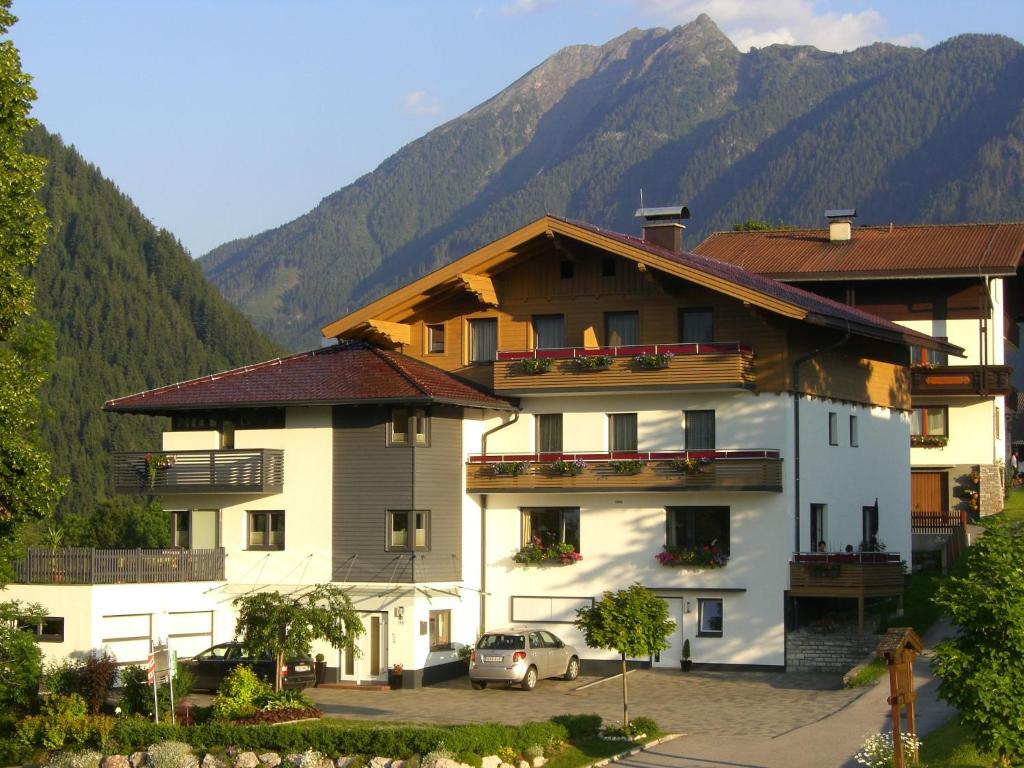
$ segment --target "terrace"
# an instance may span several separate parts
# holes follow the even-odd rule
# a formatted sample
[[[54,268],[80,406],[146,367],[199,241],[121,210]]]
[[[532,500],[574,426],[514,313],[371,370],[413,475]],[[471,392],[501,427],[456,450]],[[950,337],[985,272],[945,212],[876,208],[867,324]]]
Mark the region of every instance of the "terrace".
[[[189,450],[166,452],[120,452],[113,455],[113,479],[116,492],[132,494],[149,493],[154,495],[176,493],[234,493],[267,494],[279,493],[283,490],[284,470],[283,450],[265,449],[249,450]]]
[[[501,395],[544,392],[628,390],[647,389],[672,390],[710,386],[750,389],[754,387],[753,354],[751,348],[732,342],[718,343],[688,343],[599,347],[576,347],[498,352],[494,368],[494,391]]]
[[[904,582],[904,573],[901,555],[895,552],[831,552],[827,553],[796,553],[790,563],[790,583],[789,596],[794,597],[832,597],[856,599],[858,604],[858,627],[863,632],[865,598],[874,597],[896,596],[902,601]]]
[[[29,547],[26,557],[15,562],[15,582],[25,584],[105,584],[216,581],[224,580],[225,554],[223,549],[114,549],[68,548],[54,549],[39,547]]]
[[[778,449],[724,449],[717,450],[648,452],[604,452],[471,455],[467,465],[467,491],[472,492],[591,491],[717,490],[782,492],[782,460]]]

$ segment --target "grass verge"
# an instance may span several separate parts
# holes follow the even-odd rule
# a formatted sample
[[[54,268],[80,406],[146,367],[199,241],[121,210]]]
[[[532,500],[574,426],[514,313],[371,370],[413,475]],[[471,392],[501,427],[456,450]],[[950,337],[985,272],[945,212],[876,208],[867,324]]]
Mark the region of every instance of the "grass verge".
[[[931,733],[925,738],[920,752],[921,764],[924,768],[991,768],[994,761],[992,757],[978,752],[972,743],[970,731],[955,718]]]
[[[546,764],[544,768],[580,768],[601,760],[609,758],[633,748],[634,745],[625,744],[621,742],[610,742],[595,738],[584,738],[565,745],[552,755]]]
[[[845,683],[845,688],[856,688],[871,685],[887,672],[887,666],[885,661],[879,658],[874,658],[871,662],[857,670],[855,674],[848,679]]]

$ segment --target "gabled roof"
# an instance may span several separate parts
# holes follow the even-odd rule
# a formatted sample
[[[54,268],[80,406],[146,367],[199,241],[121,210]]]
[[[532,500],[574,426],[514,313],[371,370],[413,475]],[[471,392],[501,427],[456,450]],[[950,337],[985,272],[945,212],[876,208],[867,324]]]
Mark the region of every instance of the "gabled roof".
[[[475,385],[430,365],[399,353],[377,348],[363,342],[345,341],[333,346],[276,359],[111,400],[104,405],[104,410],[126,413],[166,413],[213,408],[376,403],[398,402],[430,404],[434,403],[507,410],[514,409],[510,402],[487,393]]]
[[[518,251],[534,239],[560,237],[571,238],[660,271],[704,286],[779,315],[817,325],[849,330],[852,334],[893,342],[917,345],[961,355],[964,350],[857,309],[777,281],[736,265],[697,253],[677,253],[645,242],[641,239],[553,216],[547,215],[325,326],[321,332],[328,337],[342,337],[363,327],[372,319],[391,321],[402,311],[434,295],[437,289],[467,274],[491,274],[521,255]]]
[[[1010,223],[915,225],[908,226],[854,227],[850,241],[830,242],[828,230],[790,230],[722,232],[712,234],[694,249],[695,253],[715,258],[780,280],[864,279],[890,277],[1010,276],[1015,275],[1024,253],[1024,222]]]

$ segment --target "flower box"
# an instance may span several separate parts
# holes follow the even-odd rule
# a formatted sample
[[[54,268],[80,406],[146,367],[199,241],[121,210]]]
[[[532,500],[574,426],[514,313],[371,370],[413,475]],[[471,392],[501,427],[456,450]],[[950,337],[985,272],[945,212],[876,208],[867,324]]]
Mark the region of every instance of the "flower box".
[[[533,375],[545,373],[550,369],[553,361],[549,358],[527,358],[520,361],[520,364],[524,373]]]
[[[945,447],[948,443],[948,436],[940,435],[911,435],[911,447]]]
[[[575,476],[580,474],[586,469],[586,464],[581,460],[577,459],[575,460],[557,460],[550,465],[550,470],[553,475],[562,476]]]
[[[497,462],[492,465],[492,473],[496,476],[517,476],[522,474],[527,471],[530,465],[530,461],[509,461],[505,462]]]
[[[581,356],[574,358],[574,362],[577,367],[583,370],[605,370],[609,368],[613,359],[610,355],[590,355],[588,356]]]
[[[622,460],[609,462],[609,466],[616,474],[631,475],[639,474],[645,465],[643,461],[635,459],[633,460]]]
[[[570,543],[557,543],[545,545],[536,536],[532,541],[519,549],[512,557],[513,561],[521,565],[572,565],[583,558]]]
[[[655,556],[659,564],[668,567],[722,568],[728,563],[729,555],[713,544],[690,547],[665,546],[662,551]]]
[[[670,461],[671,466],[675,471],[690,474],[697,474],[704,471],[713,464],[713,460],[709,458],[675,458]]]
[[[669,351],[658,353],[647,353],[634,356],[633,361],[639,368],[650,370],[667,368],[675,354]]]

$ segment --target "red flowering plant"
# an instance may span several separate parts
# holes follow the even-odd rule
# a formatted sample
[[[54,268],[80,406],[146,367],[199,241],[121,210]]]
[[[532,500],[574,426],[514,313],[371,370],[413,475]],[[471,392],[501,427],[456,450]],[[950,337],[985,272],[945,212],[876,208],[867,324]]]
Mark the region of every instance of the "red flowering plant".
[[[175,464],[175,459],[174,455],[146,453],[144,457],[144,462],[150,487],[154,486],[159,472],[168,468]]]
[[[712,542],[711,544],[699,545],[693,547],[679,546],[666,546],[654,557],[662,566],[686,566],[706,568],[722,568],[728,563],[729,554]]]
[[[564,543],[553,543],[546,546],[539,537],[534,537],[531,542],[520,548],[511,558],[516,562],[522,564],[540,564],[557,562],[564,565],[573,564],[582,559],[582,555],[576,551],[572,544]]]

